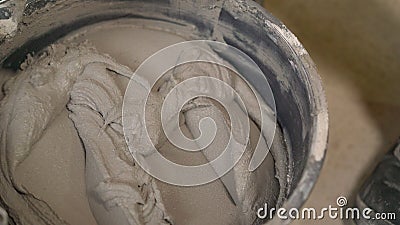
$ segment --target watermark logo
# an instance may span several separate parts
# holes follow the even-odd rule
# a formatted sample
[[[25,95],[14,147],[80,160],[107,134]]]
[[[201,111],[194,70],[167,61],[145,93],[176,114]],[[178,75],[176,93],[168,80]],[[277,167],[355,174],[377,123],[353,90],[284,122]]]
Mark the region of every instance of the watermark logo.
[[[338,197],[336,201],[337,205],[337,206],[342,207],[346,206],[348,202],[347,203],[347,198],[342,196],[341,196],[339,197]]]
[[[250,171],[255,170],[263,161],[267,155],[272,142],[276,126],[276,115],[274,98],[266,77],[256,63],[248,56],[238,49],[221,42],[200,40],[179,43],[162,49],[147,59],[139,66],[130,80],[124,98],[122,119],[125,138],[130,151],[138,164],[148,173],[158,179],[167,183],[182,186],[193,186],[208,183],[222,177],[236,165],[242,156],[249,141],[250,129],[250,119],[258,122],[258,126],[262,134],[255,149],[248,167]],[[156,149],[164,135],[169,142],[183,151],[202,151],[221,136],[217,128],[213,109],[198,122],[197,137],[191,139],[184,135],[180,128],[183,113],[207,105],[195,99],[206,99],[221,108],[228,116],[224,121],[229,125],[229,140],[222,152],[215,158],[204,164],[192,166],[178,164],[166,158]],[[251,91],[251,95],[243,92],[243,88],[238,80],[242,80]],[[267,145],[259,145],[263,140]]]
[[[267,204],[257,210],[257,217],[261,219],[271,219],[275,216],[282,220],[316,220],[329,219],[336,220],[334,219],[349,220],[358,220],[362,219],[369,220],[396,220],[396,213],[389,212],[387,213],[380,213],[374,212],[371,208],[367,208],[361,209],[353,207],[347,207],[348,202],[346,197],[341,196],[336,199],[336,206],[330,205],[327,207],[322,208],[318,210],[318,209],[310,207],[306,207],[301,209],[293,208],[288,209],[284,208],[277,208],[279,209],[273,207],[269,208]]]

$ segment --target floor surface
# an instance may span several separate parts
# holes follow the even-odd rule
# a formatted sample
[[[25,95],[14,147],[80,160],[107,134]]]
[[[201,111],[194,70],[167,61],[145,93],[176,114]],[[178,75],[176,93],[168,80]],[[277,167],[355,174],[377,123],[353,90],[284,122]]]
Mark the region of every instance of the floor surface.
[[[296,35],[306,48],[317,65],[320,74],[323,80],[329,105],[330,123],[330,132],[328,150],[326,160],[319,179],[305,207],[314,207],[318,209],[331,205],[336,206],[336,199],[340,196],[345,196],[349,201],[348,205],[353,207],[355,195],[361,184],[372,171],[382,157],[396,141],[400,134],[400,2],[395,0],[354,0],[350,1],[338,0],[292,0],[288,1],[276,0],[264,0],[264,7],[278,18]],[[292,224],[348,224],[348,221],[325,219],[316,221],[296,221]]]

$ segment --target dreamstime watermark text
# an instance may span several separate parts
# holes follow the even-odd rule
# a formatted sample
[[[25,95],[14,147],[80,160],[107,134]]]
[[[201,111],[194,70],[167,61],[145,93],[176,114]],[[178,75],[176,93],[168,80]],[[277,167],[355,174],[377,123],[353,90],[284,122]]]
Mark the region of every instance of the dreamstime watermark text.
[[[337,198],[336,205],[330,205],[324,208],[318,209],[311,207],[306,207],[301,209],[293,208],[288,209],[284,208],[279,208],[269,207],[267,203],[262,207],[257,210],[257,214],[258,218],[263,219],[271,219],[275,216],[282,220],[316,220],[329,219],[336,220],[334,219],[348,220],[357,220],[361,219],[370,220],[396,220],[396,213],[390,212],[380,213],[374,212],[371,208],[367,208],[361,209],[354,207],[347,207],[347,198],[342,196]]]

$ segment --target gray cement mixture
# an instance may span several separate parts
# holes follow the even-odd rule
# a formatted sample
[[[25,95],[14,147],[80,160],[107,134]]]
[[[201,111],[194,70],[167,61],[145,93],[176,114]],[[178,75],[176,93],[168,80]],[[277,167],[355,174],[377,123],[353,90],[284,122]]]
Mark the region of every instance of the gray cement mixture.
[[[281,206],[286,194],[287,160],[285,142],[280,128],[277,129],[270,153],[260,167],[255,172],[248,172],[247,167],[260,134],[258,120],[253,118],[251,125],[250,140],[244,155],[232,171],[240,203],[235,205],[220,180],[196,187],[183,187],[167,184],[151,177],[133,159],[124,138],[121,119],[124,92],[134,70],[149,56],[162,48],[189,39],[167,25],[141,20],[120,20],[89,26],[74,33],[33,56],[29,56],[18,72],[1,71],[0,82],[2,89],[0,96],[1,158],[0,195],[2,204],[16,224],[117,224],[121,225],[164,224],[257,224],[262,223],[256,217],[256,209],[264,205]],[[154,115],[150,133],[156,134],[154,140],[163,155],[176,163],[191,165],[206,163],[220,153],[215,149],[221,149],[226,143],[229,129],[224,111],[214,102],[204,98],[197,98],[192,102],[196,107],[188,107],[183,113],[184,121],[180,129],[190,138],[198,135],[198,121],[205,116],[210,116],[216,121],[219,133],[218,139],[202,152],[190,153],[180,150],[163,137],[158,116]],[[245,84],[227,71],[218,74],[213,66],[202,65],[196,68],[207,76],[215,76],[232,83],[242,93],[249,93]],[[191,75],[181,70],[176,74],[172,74],[154,93],[156,103],[162,99],[175,83],[170,81],[188,79]],[[255,98],[248,97],[249,106]]]

